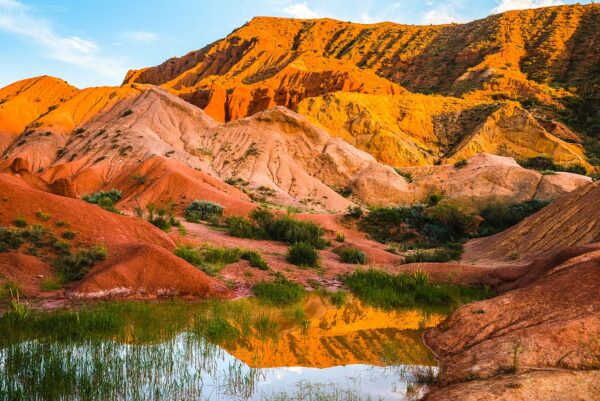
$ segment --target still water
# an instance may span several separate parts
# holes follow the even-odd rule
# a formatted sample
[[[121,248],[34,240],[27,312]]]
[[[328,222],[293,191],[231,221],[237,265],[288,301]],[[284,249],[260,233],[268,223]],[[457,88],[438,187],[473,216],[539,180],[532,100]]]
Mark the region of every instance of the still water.
[[[94,320],[104,334],[98,335],[90,329],[72,336],[51,335],[42,323],[37,323],[39,335],[17,335],[0,349],[0,400],[104,400],[190,400],[236,401],[241,400],[350,400],[404,400],[416,365],[434,370],[435,361],[420,339],[423,328],[437,324],[443,316],[414,310],[389,312],[364,306],[354,299],[340,307],[334,307],[318,297],[310,297],[300,310],[267,311],[251,304],[247,306],[248,329],[236,331],[237,335],[222,337],[217,341],[207,339],[211,332],[197,330],[198,325],[224,326],[222,321],[201,319],[191,322],[177,315],[186,310],[185,317],[196,316],[199,312],[187,307],[151,306],[150,315],[159,317],[152,324],[127,321],[122,325],[110,325],[108,332]],[[243,327],[241,314],[226,314],[233,327]],[[77,316],[76,323],[85,320]],[[160,334],[152,333],[155,328]]]

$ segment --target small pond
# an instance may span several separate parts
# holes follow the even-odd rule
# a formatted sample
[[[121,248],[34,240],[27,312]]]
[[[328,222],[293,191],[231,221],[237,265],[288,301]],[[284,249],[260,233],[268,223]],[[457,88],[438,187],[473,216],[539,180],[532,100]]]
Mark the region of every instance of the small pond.
[[[334,306],[324,297],[312,294],[299,306],[280,308],[266,307],[251,299],[227,302],[106,303],[80,307],[76,310],[34,314],[21,321],[3,322],[0,344],[0,400],[100,400],[104,401],[121,400],[200,400],[230,401],[245,400],[352,400],[402,400],[415,391],[412,383],[416,370],[435,372],[435,359],[421,341],[422,330],[439,324],[444,315],[417,310],[387,311],[366,306],[353,298],[340,306]]]

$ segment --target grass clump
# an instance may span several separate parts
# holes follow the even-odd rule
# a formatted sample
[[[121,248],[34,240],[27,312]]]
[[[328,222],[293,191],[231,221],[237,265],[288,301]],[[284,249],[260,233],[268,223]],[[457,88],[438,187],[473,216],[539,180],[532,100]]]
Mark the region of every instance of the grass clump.
[[[310,243],[300,242],[295,244],[290,247],[286,256],[287,261],[293,264],[304,268],[309,267],[315,268],[319,266],[319,257],[316,249]]]
[[[175,255],[185,260],[210,275],[215,275],[227,265],[239,261],[244,251],[239,248],[216,247],[208,246],[196,247],[189,245],[179,246],[175,251]]]
[[[88,203],[96,204],[105,210],[120,214],[120,210],[116,209],[115,205],[122,197],[122,192],[116,189],[112,189],[108,191],[98,191],[94,193],[86,195],[81,198]]]
[[[184,216],[186,220],[193,223],[198,223],[201,221],[207,221],[212,220],[218,218],[222,216],[224,210],[222,206],[216,203],[210,202],[209,201],[193,200],[186,208],[184,212]]]
[[[43,279],[41,283],[41,287],[43,291],[53,291],[58,290],[62,288],[62,285],[60,281],[54,278],[45,278],[47,279]]]
[[[254,293],[258,300],[262,303],[275,306],[285,306],[298,303],[305,298],[306,292],[303,286],[297,283],[294,283],[282,277],[281,277],[273,282],[263,282],[256,284],[253,288]]]
[[[75,233],[71,231],[66,231],[61,234],[61,237],[66,240],[72,240],[76,237],[76,233]]]
[[[105,260],[107,256],[107,252],[105,247],[98,245],[78,250],[75,254],[66,254],[54,260],[53,265],[57,273],[61,278],[64,281],[68,282],[82,279],[97,262]]]
[[[52,216],[48,213],[46,213],[40,210],[36,212],[36,217],[40,220],[44,222],[49,221]]]
[[[366,257],[364,253],[360,250],[356,248],[350,247],[345,247],[340,249],[336,249],[334,252],[338,254],[340,258],[343,263],[356,264],[366,264]]]
[[[13,221],[13,225],[19,228],[23,228],[27,227],[28,223],[27,222],[23,217],[18,217]]]
[[[302,242],[307,243],[318,249],[323,249],[327,244],[323,237],[324,233],[323,229],[313,222],[297,220],[289,215],[280,217],[265,209],[256,209],[250,215],[250,220],[240,217],[231,217],[227,219],[226,224],[230,235],[243,238],[266,239],[282,242],[292,245]]]
[[[343,277],[343,281],[359,299],[369,305],[388,309],[412,307],[450,307],[489,297],[491,293],[486,289],[448,284],[438,285],[431,283],[427,274],[423,272],[417,272],[392,275],[371,269],[366,271],[358,271]]]
[[[250,265],[259,269],[265,271],[269,270],[269,267],[265,260],[264,260],[260,254],[254,251],[245,251],[240,255],[241,259],[249,261]]]

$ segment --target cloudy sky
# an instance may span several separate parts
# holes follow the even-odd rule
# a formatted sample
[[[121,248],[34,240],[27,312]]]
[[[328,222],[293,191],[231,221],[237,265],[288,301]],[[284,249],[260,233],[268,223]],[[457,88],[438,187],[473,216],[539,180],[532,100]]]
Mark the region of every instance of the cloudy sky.
[[[262,15],[302,18],[315,18],[326,17],[364,23],[384,21],[413,24],[434,24],[452,22],[465,22],[484,17],[490,14],[513,9],[537,7],[578,2],[569,0],[280,0],[132,0],[125,1],[107,0],[100,1],[62,0],[0,0],[0,87],[17,80],[44,74],[58,76],[79,87],[120,84],[128,69],[155,65],[172,56],[179,56],[208,44],[226,35],[255,16]],[[592,2],[579,0],[580,4]]]

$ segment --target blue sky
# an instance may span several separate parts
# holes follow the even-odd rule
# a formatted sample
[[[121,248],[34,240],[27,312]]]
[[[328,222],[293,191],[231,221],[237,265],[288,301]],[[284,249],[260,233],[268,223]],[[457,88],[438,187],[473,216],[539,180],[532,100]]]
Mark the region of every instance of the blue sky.
[[[226,35],[255,16],[264,15],[303,18],[327,17],[365,23],[384,21],[413,24],[431,24],[451,22],[464,22],[511,9],[535,7],[578,2],[569,0],[331,0],[324,1],[304,0],[142,0],[118,1],[114,0],[94,1],[70,0],[0,0],[0,87],[20,79],[46,74],[60,77],[79,87],[120,84],[128,69],[155,65],[172,56],[179,56],[202,47]],[[592,2],[579,0],[580,4]]]

